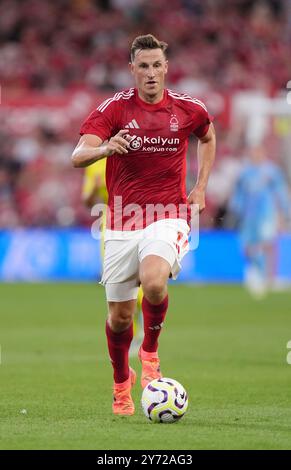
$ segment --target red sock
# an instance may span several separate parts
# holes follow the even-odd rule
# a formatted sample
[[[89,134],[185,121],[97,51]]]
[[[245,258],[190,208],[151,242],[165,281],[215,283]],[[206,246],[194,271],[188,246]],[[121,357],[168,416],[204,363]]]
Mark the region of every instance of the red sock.
[[[147,352],[156,352],[158,348],[158,337],[159,337],[168,306],[168,294],[160,304],[156,305],[151,304],[144,295],[142,302],[142,308],[144,320],[144,340],[142,345],[142,349]]]
[[[106,332],[109,354],[112,364],[114,372],[114,379],[115,383],[121,383],[128,379],[129,375],[129,368],[128,353],[129,349],[133,336],[133,324],[131,323],[130,327],[126,330],[120,333],[116,333],[112,331],[107,321],[106,323]]]

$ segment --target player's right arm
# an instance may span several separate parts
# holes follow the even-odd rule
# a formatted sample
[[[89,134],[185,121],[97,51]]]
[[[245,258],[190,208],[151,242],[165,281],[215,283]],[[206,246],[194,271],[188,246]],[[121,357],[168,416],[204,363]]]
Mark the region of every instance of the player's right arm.
[[[86,134],[82,135],[72,154],[72,163],[75,168],[85,167],[90,165],[102,158],[108,157],[115,153],[122,155],[128,153],[129,142],[127,139],[128,130],[124,129],[118,132],[117,134],[110,138],[108,142],[104,143],[101,138],[96,135],[90,134]]]

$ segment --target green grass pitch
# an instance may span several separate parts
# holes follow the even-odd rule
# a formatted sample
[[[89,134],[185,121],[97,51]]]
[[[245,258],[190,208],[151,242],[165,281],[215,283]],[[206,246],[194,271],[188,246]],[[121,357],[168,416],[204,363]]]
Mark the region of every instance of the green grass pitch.
[[[189,393],[189,410],[181,421],[172,425],[152,424],[143,416],[140,406],[141,389],[139,383],[134,388],[133,395],[136,405],[136,414],[131,417],[114,417],[111,412],[112,370],[108,359],[104,332],[105,306],[102,288],[91,284],[0,284],[0,332],[1,354],[0,377],[1,386],[0,415],[0,449],[158,449],[162,450],[205,449],[291,449],[291,366],[287,362],[287,342],[291,340],[291,292],[269,294],[264,300],[254,302],[240,286],[210,286],[200,287],[170,285],[170,305],[165,327],[160,342],[160,356],[164,375],[179,380]],[[140,372],[139,362],[135,358],[131,364]]]

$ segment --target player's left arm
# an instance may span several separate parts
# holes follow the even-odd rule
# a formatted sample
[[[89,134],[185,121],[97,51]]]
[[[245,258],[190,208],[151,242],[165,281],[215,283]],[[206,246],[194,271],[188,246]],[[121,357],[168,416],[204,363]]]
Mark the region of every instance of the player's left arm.
[[[288,185],[287,181],[283,172],[278,166],[273,173],[273,188],[279,213],[280,229],[282,231],[288,227],[291,221],[290,198],[289,192]]]
[[[281,211],[287,220],[290,216],[290,201],[287,181],[282,170],[278,168],[274,175],[275,185],[275,190],[277,197],[279,207]]]
[[[206,189],[210,173],[215,159],[216,141],[215,131],[214,127],[212,123],[210,123],[208,130],[205,136],[199,138],[197,151],[198,157],[198,172],[196,184],[188,196],[188,203],[192,205],[193,204],[199,205],[199,212],[202,212],[205,208],[205,197]]]

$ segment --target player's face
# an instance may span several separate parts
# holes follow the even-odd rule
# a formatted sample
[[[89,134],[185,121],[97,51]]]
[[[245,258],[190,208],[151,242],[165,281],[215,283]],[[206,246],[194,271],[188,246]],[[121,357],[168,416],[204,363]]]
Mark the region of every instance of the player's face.
[[[165,78],[168,68],[168,63],[161,49],[148,49],[144,50],[137,50],[133,61],[130,65],[132,74],[134,77],[139,94],[141,98],[152,103],[158,102],[162,99],[164,87]]]

